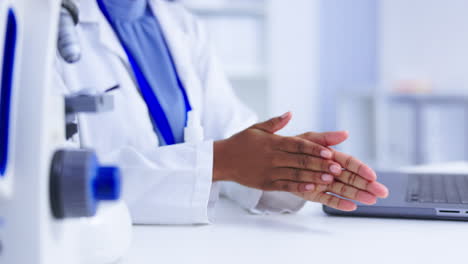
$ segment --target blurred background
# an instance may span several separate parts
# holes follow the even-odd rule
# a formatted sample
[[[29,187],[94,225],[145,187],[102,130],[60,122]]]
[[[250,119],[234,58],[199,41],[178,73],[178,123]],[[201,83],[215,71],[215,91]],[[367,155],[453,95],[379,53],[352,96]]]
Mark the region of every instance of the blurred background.
[[[192,11],[203,20],[209,29],[215,48],[238,95],[263,119],[291,110],[295,120],[281,133],[289,135],[311,131],[349,130],[351,138],[339,148],[367,162],[376,168],[394,168],[406,165],[466,160],[468,156],[468,15],[468,1],[464,0],[288,0],[181,0]]]

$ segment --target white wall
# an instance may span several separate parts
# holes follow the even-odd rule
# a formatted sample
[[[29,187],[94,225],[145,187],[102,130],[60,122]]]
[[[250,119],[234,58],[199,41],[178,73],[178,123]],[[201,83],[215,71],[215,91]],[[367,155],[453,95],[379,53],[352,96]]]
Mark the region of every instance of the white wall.
[[[268,52],[269,56],[268,66],[270,86],[270,114],[281,114],[287,111],[292,111],[294,115],[292,123],[281,133],[290,135],[318,129],[319,125],[319,94],[318,90],[319,74],[319,0],[270,0],[268,10],[269,17],[268,30],[270,47]]]
[[[341,113],[336,111],[341,107],[338,103],[340,98],[351,94],[355,95],[360,94],[368,95],[372,93],[377,83],[378,66],[377,55],[377,47],[378,15],[379,0],[320,0],[320,21],[321,25],[320,42],[320,78],[321,98],[322,102],[321,115],[327,117],[322,119],[322,128],[326,130],[347,129],[336,119]]]
[[[288,1],[280,0],[183,0],[187,5],[205,21],[212,35],[215,46],[238,96],[254,110],[262,120],[281,114],[287,111],[292,111],[294,116],[292,122],[280,133],[291,135],[313,130],[319,130],[319,70],[320,18],[319,5],[321,0],[292,0]]]
[[[372,110],[372,104],[371,97],[377,85],[378,67],[377,48],[378,16],[379,0],[321,0],[320,15],[320,57],[320,99],[321,129],[328,131],[335,130],[349,130],[350,138],[339,146],[340,150],[351,154],[369,164],[374,164],[376,159],[376,152],[374,128],[374,114]]]
[[[321,128],[319,120],[321,115],[319,94],[320,64],[320,30],[320,5],[324,0],[293,0],[289,1],[279,0],[208,0],[183,0],[206,21],[212,35],[214,43],[223,62],[237,94],[263,119],[289,111],[293,112],[294,117],[290,125],[280,133],[291,135],[313,130],[317,131]]]
[[[468,90],[468,1],[464,0],[382,0],[381,7],[381,73],[382,81],[387,85],[394,80],[407,78],[428,79],[432,80],[435,89],[444,90]]]

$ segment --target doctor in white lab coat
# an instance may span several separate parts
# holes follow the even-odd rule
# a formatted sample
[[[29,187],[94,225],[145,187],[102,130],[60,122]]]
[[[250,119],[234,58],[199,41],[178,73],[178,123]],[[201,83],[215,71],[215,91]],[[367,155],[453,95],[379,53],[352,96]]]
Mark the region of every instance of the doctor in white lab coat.
[[[118,164],[123,172],[123,197],[130,210],[134,223],[149,224],[182,224],[209,223],[213,207],[219,195],[219,190],[251,212],[264,213],[294,212],[300,209],[307,200],[319,202],[344,210],[355,210],[355,204],[328,194],[330,192],[369,204],[374,203],[378,197],[385,197],[388,192],[384,186],[378,183],[374,172],[356,159],[328,148],[345,140],[347,136],[346,132],[324,133],[307,133],[298,137],[279,137],[273,133],[285,126],[292,117],[289,113],[266,122],[255,125],[256,117],[235,95],[220,66],[212,53],[206,32],[197,20],[177,3],[160,0],[149,0],[152,9],[160,24],[174,60],[177,72],[186,92],[191,105],[203,129],[203,141],[160,147],[145,102],[141,96],[126,54],[112,28],[101,12],[95,0],[81,0],[79,4],[80,12],[80,22],[77,28],[82,48],[82,59],[76,64],[68,64],[57,56],[57,73],[55,81],[59,90],[68,94],[79,92],[101,93],[110,87],[120,84],[120,88],[108,92],[114,96],[115,106],[113,112],[79,116],[79,139],[84,146],[94,148],[103,162]]]

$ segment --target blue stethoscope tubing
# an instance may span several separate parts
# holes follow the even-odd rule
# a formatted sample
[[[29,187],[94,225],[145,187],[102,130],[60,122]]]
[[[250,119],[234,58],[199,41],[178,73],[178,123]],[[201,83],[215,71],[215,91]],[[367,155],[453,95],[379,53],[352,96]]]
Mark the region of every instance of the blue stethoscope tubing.
[[[116,34],[126,54],[143,98],[146,104],[151,116],[164,140],[166,145],[172,145],[176,143],[169,121],[154,91],[150,85],[142,70],[130,50],[118,34]],[[185,120],[186,126],[187,124],[188,114],[192,109],[186,92],[178,75],[177,70],[175,67],[173,58],[171,56],[171,60],[176,72],[178,83],[183,95],[186,111]],[[102,13],[114,30],[115,30],[115,26],[112,21],[110,16],[102,0],[97,0],[98,5]]]

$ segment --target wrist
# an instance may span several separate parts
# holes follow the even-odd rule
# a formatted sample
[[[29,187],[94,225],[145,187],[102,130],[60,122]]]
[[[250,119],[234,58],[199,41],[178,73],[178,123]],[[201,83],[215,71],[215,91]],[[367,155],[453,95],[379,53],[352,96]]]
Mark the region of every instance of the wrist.
[[[226,162],[227,158],[227,142],[226,140],[222,140],[220,141],[215,141],[213,147],[213,182],[222,181],[232,181],[232,177],[230,177],[230,172]]]

